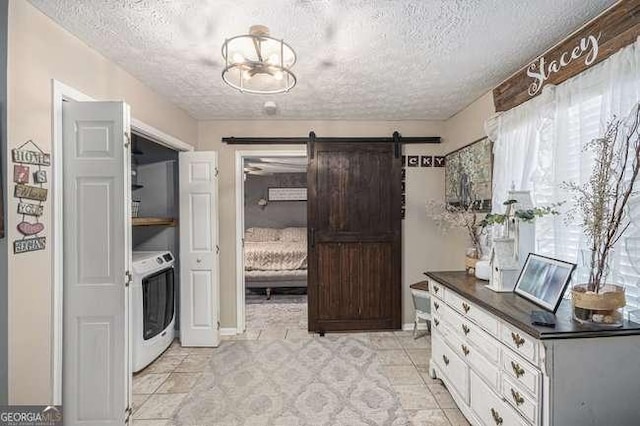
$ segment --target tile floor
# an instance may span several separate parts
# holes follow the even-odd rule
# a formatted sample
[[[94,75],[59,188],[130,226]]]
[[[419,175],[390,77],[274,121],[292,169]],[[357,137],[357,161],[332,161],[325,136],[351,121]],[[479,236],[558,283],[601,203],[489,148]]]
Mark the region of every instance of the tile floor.
[[[414,340],[410,332],[393,332],[367,333],[370,342],[376,349],[384,368],[384,372],[397,394],[413,425],[455,426],[468,424],[445,388],[440,381],[431,379],[428,374],[428,362],[430,355],[430,343],[428,335]],[[215,356],[215,349],[205,348],[183,348],[175,341],[170,348],[157,360],[144,370],[133,377],[133,393],[134,425],[158,426],[163,425],[174,425],[171,418],[191,388],[197,383],[211,356]],[[243,339],[257,340],[316,338],[332,339],[335,334],[328,334],[324,337],[308,334],[305,330],[285,329],[264,329],[262,330],[251,330],[242,335],[230,337],[224,340]]]
[[[469,424],[457,407],[446,388],[437,380],[432,380],[428,373],[428,364],[431,353],[430,336],[424,334],[415,340],[410,331],[365,333],[371,345],[376,350],[387,377],[409,417],[411,425],[456,426]],[[133,378],[133,417],[135,426],[173,426],[172,417],[188,393],[196,384],[207,367],[210,357],[215,356],[216,348],[182,348],[176,340],[164,354]],[[316,338],[335,339],[340,334],[327,334],[324,338],[306,331],[306,309],[286,310],[287,314],[281,321],[271,312],[267,321],[253,313],[247,316],[253,318],[247,331],[240,335],[225,338],[221,344],[228,340],[271,341],[275,339],[312,339]],[[291,318],[297,314],[301,318]]]

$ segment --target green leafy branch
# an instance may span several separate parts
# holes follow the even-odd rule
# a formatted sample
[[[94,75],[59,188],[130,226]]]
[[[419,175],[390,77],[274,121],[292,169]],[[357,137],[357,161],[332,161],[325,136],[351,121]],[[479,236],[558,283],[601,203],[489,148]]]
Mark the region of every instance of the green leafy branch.
[[[551,204],[550,206],[540,207],[535,207],[531,209],[519,209],[514,212],[514,216],[524,222],[531,223],[537,218],[549,215],[557,215],[561,214],[555,209],[563,204],[563,202]],[[479,226],[483,228],[497,224],[503,225],[508,219],[510,215],[497,213],[490,213],[485,216],[485,218],[479,222]],[[504,202],[503,205],[508,206],[517,203],[517,200],[510,199]]]

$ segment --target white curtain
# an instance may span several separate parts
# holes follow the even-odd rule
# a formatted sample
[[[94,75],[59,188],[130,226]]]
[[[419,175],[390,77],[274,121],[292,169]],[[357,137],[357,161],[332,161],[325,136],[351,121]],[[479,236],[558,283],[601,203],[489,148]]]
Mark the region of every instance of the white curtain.
[[[560,85],[546,87],[540,96],[498,116],[487,123],[487,134],[494,142],[493,208],[495,212],[502,211],[508,189],[531,190],[534,204],[540,206],[571,200],[572,195],[561,188],[561,183],[568,181],[584,183],[591,173],[593,162],[592,153],[583,151],[583,146],[594,138],[602,135],[608,123],[614,116],[625,118],[636,103],[640,102],[640,39],[599,64]],[[580,263],[577,255],[585,246],[585,237],[579,224],[579,217],[567,224],[567,215],[559,215],[536,220],[536,252],[557,258]],[[626,285],[629,306],[640,306],[640,196],[631,201],[632,224],[616,247],[613,262],[614,279]]]

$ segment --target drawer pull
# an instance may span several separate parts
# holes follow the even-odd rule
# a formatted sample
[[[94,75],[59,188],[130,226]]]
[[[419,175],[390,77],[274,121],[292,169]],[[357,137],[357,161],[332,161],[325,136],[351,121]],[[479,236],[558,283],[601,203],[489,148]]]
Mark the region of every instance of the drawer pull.
[[[525,343],[525,339],[522,337],[517,333],[512,332],[511,335],[512,339],[515,344],[517,348],[519,348]]]
[[[443,360],[446,366],[447,365],[448,367],[449,362],[450,362],[448,358],[449,357],[447,357],[444,355],[442,355]]]
[[[463,309],[465,313],[468,313],[470,309],[470,305],[469,305],[465,302],[463,302],[462,305]]]
[[[512,387],[511,389],[511,394],[517,406],[523,405],[522,404],[526,401],[524,399],[519,392],[515,391]]]
[[[437,286],[433,286],[434,292],[435,293],[437,294],[439,290],[439,287]]]
[[[436,312],[439,308],[439,304],[438,302],[434,302],[434,305]]]
[[[499,414],[494,408],[491,408],[491,413],[493,418],[496,425],[500,425],[503,423],[503,419]]]
[[[438,327],[440,322],[439,321],[438,319],[434,318],[434,323],[436,327]]]
[[[463,324],[462,325],[462,329],[465,335],[467,335],[470,331],[469,327],[467,325]]]
[[[517,363],[513,361],[511,361],[511,365],[513,370],[515,374],[518,379],[525,374],[525,370]]]
[[[466,345],[462,344],[461,347],[464,354],[466,357],[469,353],[469,349]]]

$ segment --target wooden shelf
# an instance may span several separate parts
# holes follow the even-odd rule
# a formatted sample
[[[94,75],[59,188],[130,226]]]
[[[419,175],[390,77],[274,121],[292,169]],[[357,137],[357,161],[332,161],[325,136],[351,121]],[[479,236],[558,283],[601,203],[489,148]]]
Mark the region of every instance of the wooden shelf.
[[[132,226],[166,226],[175,227],[177,224],[177,220],[173,218],[151,217],[133,217],[132,220]]]

